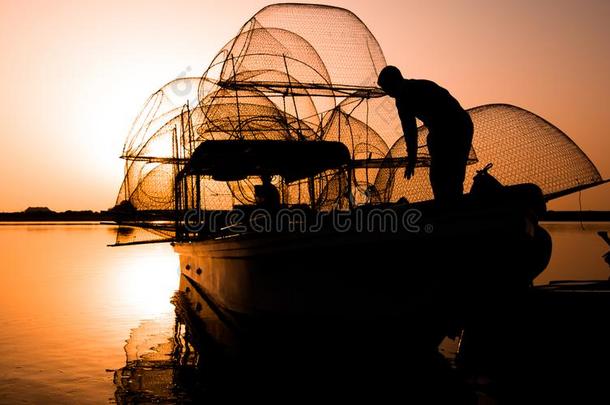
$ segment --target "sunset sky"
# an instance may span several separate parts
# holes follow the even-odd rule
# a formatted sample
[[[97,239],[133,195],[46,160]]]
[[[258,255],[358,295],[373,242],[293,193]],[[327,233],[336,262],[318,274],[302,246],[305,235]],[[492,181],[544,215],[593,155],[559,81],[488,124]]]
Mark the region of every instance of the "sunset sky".
[[[0,0],[0,148],[2,155],[0,162],[0,211],[20,211],[29,206],[47,206],[55,210],[78,209],[105,209],[113,206],[123,175],[123,163],[119,158],[128,128],[148,96],[168,81],[184,75],[200,76],[216,53],[254,13],[270,2],[232,0],[221,2],[199,1],[58,1]],[[556,1],[548,0],[524,1],[455,0],[443,1],[328,1],[324,3],[348,8],[361,18],[377,38],[389,63],[399,66],[409,77],[432,79],[451,91],[466,108],[497,102],[514,104],[539,114],[567,133],[589,156],[605,178],[610,177],[610,1]],[[610,209],[610,185],[582,193],[583,209]],[[555,209],[578,209],[577,195],[552,204]]]

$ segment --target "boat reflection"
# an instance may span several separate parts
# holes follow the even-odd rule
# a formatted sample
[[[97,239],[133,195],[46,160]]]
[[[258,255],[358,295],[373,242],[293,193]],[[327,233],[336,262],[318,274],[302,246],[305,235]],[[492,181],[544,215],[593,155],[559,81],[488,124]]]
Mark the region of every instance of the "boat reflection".
[[[348,400],[355,399],[385,402],[398,398],[415,403],[475,404],[501,399],[517,403],[519,398],[528,397],[544,404],[549,399],[572,398],[576,399],[609,398],[602,381],[608,376],[597,365],[608,363],[606,322],[599,322],[608,311],[610,288],[607,282],[574,281],[556,282],[532,288],[523,296],[499,312],[482,314],[484,319],[466,329],[459,348],[440,348],[440,352],[455,352],[451,363],[437,351],[425,350],[408,336],[409,326],[363,323],[358,328],[340,332],[342,325],[332,325],[312,318],[305,327],[278,320],[274,326],[264,325],[265,335],[258,334],[256,328],[215,309],[183,274],[179,289],[172,298],[175,313],[165,318],[143,322],[132,332],[125,346],[126,366],[114,372],[115,399],[118,404],[147,403],[176,403],[257,400],[274,403],[326,399]]]
[[[133,331],[125,346],[126,366],[114,372],[115,399],[118,404],[144,403],[164,403],[263,399],[267,402],[291,402],[295,400],[327,398],[343,399],[367,397],[376,401],[393,398],[424,399],[438,403],[473,403],[475,397],[446,359],[437,352],[433,354],[409,347],[409,343],[399,335],[387,335],[376,325],[362,325],[360,334],[351,331],[349,336],[332,332],[328,325],[312,325],[304,335],[295,339],[288,324],[277,325],[275,335],[258,336],[242,329],[234,329],[229,320],[219,318],[214,311],[196,291],[183,282],[172,300],[175,307],[175,318],[171,320],[144,321]]]
[[[200,358],[197,351],[193,349],[188,341],[186,327],[178,318],[172,316],[171,319],[164,319],[148,321],[143,321],[138,328],[133,329],[125,346],[126,360],[126,365],[114,372],[115,396],[116,402],[120,404],[182,402],[196,399],[202,391],[201,384],[202,380],[198,366]]]

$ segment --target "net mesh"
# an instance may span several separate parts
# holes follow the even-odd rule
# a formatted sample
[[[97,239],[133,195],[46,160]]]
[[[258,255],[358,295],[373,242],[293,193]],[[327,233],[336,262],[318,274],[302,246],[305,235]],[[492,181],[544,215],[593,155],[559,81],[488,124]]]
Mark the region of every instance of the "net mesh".
[[[344,192],[351,188],[355,203],[395,201],[404,196],[412,202],[433,198],[428,177],[429,157],[425,143],[427,128],[419,127],[419,167],[414,177],[407,181],[395,161],[407,154],[394,101],[375,87],[378,73],[386,64],[381,48],[364,23],[350,11],[336,7],[296,4],[281,4],[265,7],[244,24],[236,36],[223,47],[201,77],[175,79],[152,95],[135,121],[125,143],[126,173],[116,204],[126,200],[138,210],[170,210],[175,206],[174,177],[202,141],[218,139],[268,139],[309,141],[328,140],[344,142],[354,159],[381,160],[381,165],[364,165],[354,171],[349,188],[347,175],[338,171],[321,173],[315,179],[285,184],[279,177],[273,180],[281,194],[282,201],[291,204],[313,203],[323,209],[343,206],[347,197]],[[492,174],[505,184],[529,182],[538,184],[547,195],[600,181],[601,177],[587,156],[562,131],[534,114],[513,105],[485,105],[469,110],[475,129],[465,188],[469,190],[475,170],[489,162],[495,163]],[[199,192],[204,209],[230,209],[235,204],[253,204],[254,187],[260,179],[250,178],[241,181],[223,182],[201,179]],[[189,201],[194,202],[197,184],[188,178],[181,193]]]
[[[469,190],[477,170],[489,163],[494,163],[492,174],[502,183],[508,185],[523,183],[533,183],[539,186],[545,195],[549,196],[564,191],[600,182],[602,178],[594,165],[582,151],[567,135],[547,121],[533,113],[515,106],[504,104],[490,104],[468,110],[474,124],[473,146],[479,164],[467,166],[464,190]],[[402,169],[393,167],[381,168],[375,182],[376,188],[382,192],[385,200],[394,201],[402,197],[413,202],[432,199],[433,195],[429,179],[429,165],[422,165],[410,180],[404,178]],[[406,156],[406,147],[404,138],[400,138],[391,148],[387,156],[393,158]],[[425,142],[427,129],[423,126],[418,129],[420,150],[426,153]]]

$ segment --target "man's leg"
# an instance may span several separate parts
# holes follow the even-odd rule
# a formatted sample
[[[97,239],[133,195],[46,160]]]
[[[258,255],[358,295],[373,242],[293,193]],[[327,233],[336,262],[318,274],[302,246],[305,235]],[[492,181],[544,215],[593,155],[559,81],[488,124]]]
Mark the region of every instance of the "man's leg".
[[[430,173],[430,180],[435,200],[442,204],[450,204],[458,200],[463,194],[463,185],[465,178],[466,165],[471,145],[472,135],[472,125],[465,125],[461,128],[455,128],[453,132],[445,131],[441,133],[436,132],[428,136],[428,147],[431,159]]]
[[[452,203],[459,199],[463,192],[464,169],[457,159],[446,154],[443,155],[431,156],[430,179],[433,192],[436,201],[440,203]]]
[[[430,166],[429,173],[430,181],[435,200],[439,203],[444,204],[454,199],[453,197],[458,190],[454,190],[456,182],[455,177],[455,156],[451,156],[455,151],[450,134],[445,131],[437,131],[429,133],[427,141],[430,158]]]

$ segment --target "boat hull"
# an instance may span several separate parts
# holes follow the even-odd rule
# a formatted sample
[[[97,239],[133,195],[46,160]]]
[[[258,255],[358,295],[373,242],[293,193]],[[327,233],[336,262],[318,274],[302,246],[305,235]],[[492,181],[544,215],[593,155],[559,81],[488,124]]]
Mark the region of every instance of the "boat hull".
[[[505,302],[512,293],[528,288],[535,276],[545,268],[550,257],[551,243],[548,235],[525,211],[499,208],[494,211],[431,217],[414,232],[340,232],[329,230],[312,233],[276,233],[236,235],[231,237],[176,243],[173,248],[180,255],[181,289],[195,301],[211,306],[213,311],[238,328],[250,330],[286,322],[304,324],[309,320],[331,324],[341,328],[346,325],[370,321],[379,324],[400,322],[413,328],[444,336],[452,331],[479,307]]]

